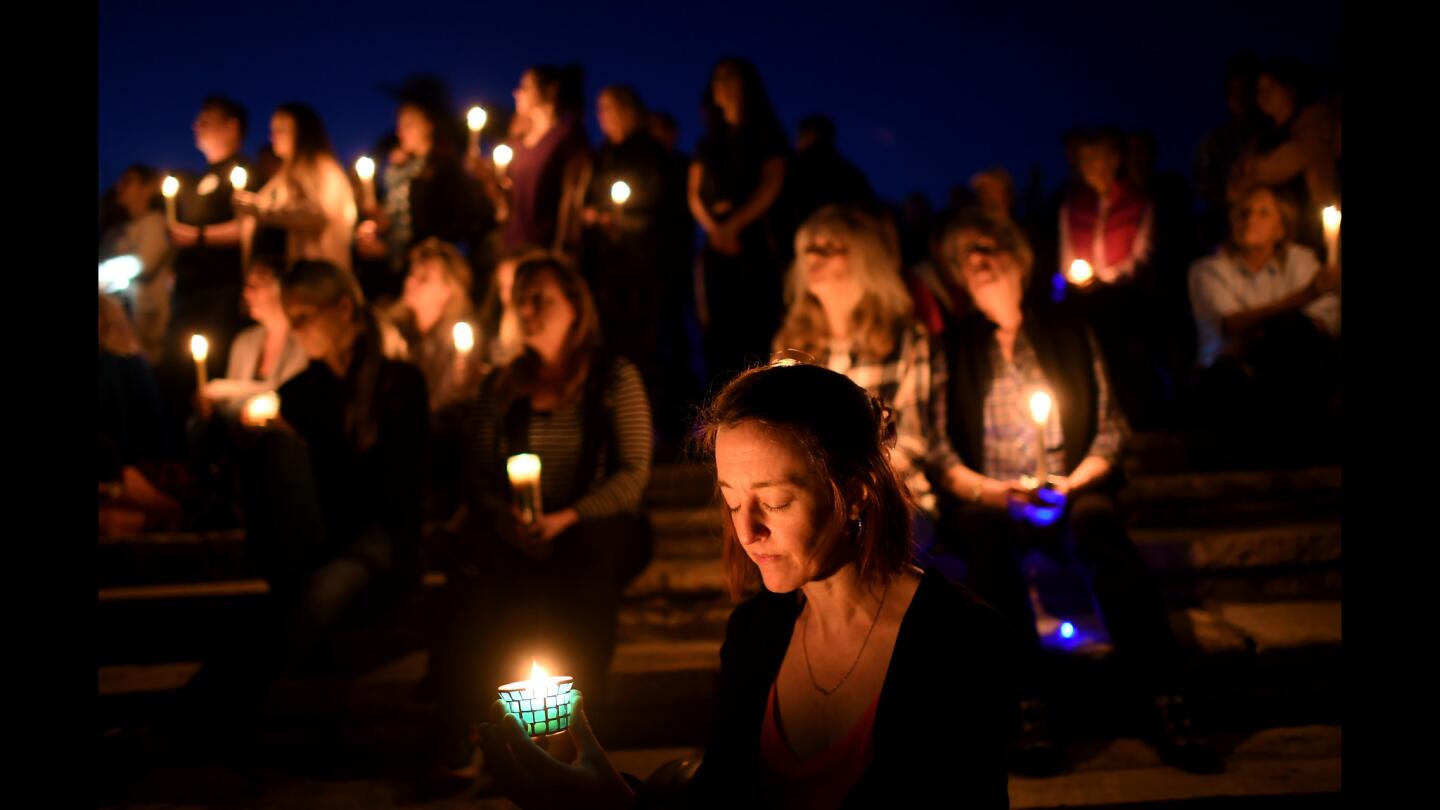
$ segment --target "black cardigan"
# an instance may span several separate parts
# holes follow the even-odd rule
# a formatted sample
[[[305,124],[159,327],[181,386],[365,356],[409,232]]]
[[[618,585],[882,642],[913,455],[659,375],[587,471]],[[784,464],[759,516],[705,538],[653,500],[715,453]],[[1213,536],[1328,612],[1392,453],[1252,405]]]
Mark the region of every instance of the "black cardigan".
[[[1010,632],[999,615],[968,588],[949,582],[935,570],[928,568],[902,622],[881,693],[873,730],[875,759],[845,799],[845,807],[917,806],[944,798],[946,805],[981,808],[1008,808],[1005,753],[1015,718],[1016,698],[1010,673],[1014,658]],[[721,653],[721,673],[711,738],[705,757],[690,786],[687,803],[695,807],[756,807],[762,802],[758,743],[769,689],[779,670],[800,611],[798,595],[764,592],[739,605],[731,615]]]

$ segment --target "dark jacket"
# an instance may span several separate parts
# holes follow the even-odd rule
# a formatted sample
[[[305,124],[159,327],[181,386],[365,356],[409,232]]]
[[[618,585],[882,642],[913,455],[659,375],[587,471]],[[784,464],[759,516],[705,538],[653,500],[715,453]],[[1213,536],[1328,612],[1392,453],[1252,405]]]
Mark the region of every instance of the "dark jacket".
[[[1098,383],[1094,374],[1094,357],[1084,324],[1054,307],[1037,305],[1025,307],[1021,331],[1036,353],[1036,357],[1055,398],[1055,407],[1059,409],[1067,470],[1073,470],[1083,461],[1098,431]],[[946,397],[946,426],[952,446],[968,468],[979,471],[984,463],[984,402],[994,382],[990,358],[996,325],[977,309],[944,330],[943,337],[948,374]]]
[[[935,570],[928,568],[903,620],[880,697],[873,731],[874,761],[846,798],[845,807],[929,806],[945,797],[945,804],[973,808],[1008,808],[1005,754],[1016,707],[1009,671],[1013,657],[1009,631],[1000,616],[967,588],[949,582]],[[710,745],[689,789],[690,805],[698,807],[756,807],[762,800],[758,745],[768,693],[782,662],[801,608],[796,594],[763,593],[738,606],[731,616],[721,654],[721,671]]]

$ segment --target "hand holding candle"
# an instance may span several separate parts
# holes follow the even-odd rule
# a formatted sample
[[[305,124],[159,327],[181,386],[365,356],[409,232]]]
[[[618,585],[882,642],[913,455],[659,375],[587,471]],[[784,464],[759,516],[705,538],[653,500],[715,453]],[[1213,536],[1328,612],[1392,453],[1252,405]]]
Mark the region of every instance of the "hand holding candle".
[[[276,418],[279,414],[280,400],[276,392],[265,392],[252,397],[245,403],[241,416],[242,424],[253,427],[263,427]]]
[[[618,206],[622,206],[627,202],[631,195],[631,188],[625,181],[616,181],[611,188],[611,200]]]
[[[172,226],[178,223],[176,208],[176,198],[179,188],[179,179],[172,175],[167,177],[162,181],[161,191],[165,201],[167,224]]]
[[[513,158],[513,149],[507,145],[502,143],[494,148],[493,155],[493,162],[498,175],[503,178],[506,168]]]
[[[1094,276],[1094,272],[1092,267],[1089,262],[1083,259],[1077,259],[1072,262],[1066,274],[1067,280],[1073,285],[1077,287],[1083,287],[1092,281]]]
[[[244,167],[237,165],[231,171],[229,177],[233,191],[245,191],[248,180],[248,172]]]
[[[197,388],[203,388],[207,381],[205,362],[208,356],[208,341],[204,336],[197,334],[192,336],[190,345],[192,356],[196,365],[197,375]]]
[[[573,676],[549,676],[545,670],[532,660],[531,676],[528,680],[518,681],[502,685],[498,688],[499,696],[510,713],[516,717],[531,736],[541,736],[563,731],[569,727]]]
[[[540,479],[541,462],[538,456],[531,454],[518,454],[507,459],[507,472],[515,497],[516,505],[520,510],[523,522],[527,525],[532,524],[543,515]]]
[[[1035,488],[1043,487],[1048,480],[1047,459],[1045,438],[1046,428],[1053,403],[1048,393],[1041,391],[1037,391],[1031,396],[1029,404],[1032,417],[1036,425],[1036,448],[1037,454],[1035,480]]]
[[[375,164],[373,159],[367,156],[362,156],[355,162],[355,171],[362,184],[362,206],[368,209],[374,207],[376,203],[375,191],[373,181],[375,169]]]
[[[481,153],[480,134],[488,119],[488,115],[482,107],[474,106],[467,113],[467,126],[469,134],[468,150],[470,154],[478,157]]]
[[[1332,268],[1339,268],[1339,231],[1341,223],[1341,212],[1336,206],[1328,206],[1322,210],[1322,220],[1326,249],[1326,266]]]

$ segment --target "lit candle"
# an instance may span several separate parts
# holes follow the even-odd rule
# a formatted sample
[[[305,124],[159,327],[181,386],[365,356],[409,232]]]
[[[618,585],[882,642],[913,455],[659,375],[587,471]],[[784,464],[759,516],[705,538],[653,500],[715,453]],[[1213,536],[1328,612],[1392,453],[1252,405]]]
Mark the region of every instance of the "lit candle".
[[[627,183],[623,181],[616,181],[611,188],[611,199],[617,205],[622,206],[627,202],[631,195],[631,189]]]
[[[1339,266],[1339,231],[1341,223],[1341,212],[1336,206],[1328,206],[1322,210],[1322,219],[1327,256],[1327,266],[1334,268]]]
[[[245,190],[248,180],[248,173],[244,167],[237,165],[232,170],[229,177],[233,190],[240,191]]]
[[[1092,267],[1089,262],[1083,259],[1077,259],[1072,262],[1066,274],[1070,283],[1078,287],[1081,287],[1089,283],[1094,277],[1094,272]]]
[[[179,179],[172,175],[167,177],[162,181],[161,191],[165,200],[167,223],[174,226],[178,222],[176,210],[176,198],[179,188]]]
[[[375,194],[373,179],[375,171],[375,164],[373,159],[367,156],[362,156],[355,162],[355,171],[362,183],[363,206],[369,208],[375,206]]]
[[[507,459],[507,472],[517,504],[521,512],[523,521],[527,524],[533,523],[543,514],[542,507],[540,479],[541,469],[541,462],[538,456],[533,454],[518,454]]]
[[[1036,488],[1044,486],[1048,479],[1045,436],[1047,424],[1052,407],[1051,397],[1043,391],[1038,391],[1032,395],[1029,403],[1031,414],[1037,428],[1036,448],[1037,452],[1035,483]]]
[[[467,358],[474,346],[474,334],[473,329],[469,323],[461,321],[455,324],[452,331],[454,344],[457,351],[456,364],[457,372],[463,374]]]
[[[469,109],[467,113],[467,125],[469,132],[469,153],[478,157],[481,153],[480,133],[489,118],[486,112],[482,107],[476,106]]]
[[[280,400],[276,392],[265,392],[252,397],[246,402],[242,414],[244,423],[253,426],[262,427],[278,416],[280,405]]]
[[[507,145],[502,143],[495,147],[493,154],[493,162],[499,175],[503,177],[506,168],[513,158],[513,149]]]
[[[528,680],[518,681],[502,685],[498,689],[499,695],[509,711],[521,722],[531,736],[542,736],[563,731],[568,728],[570,717],[570,707],[573,676],[549,676],[545,670],[532,660],[531,676]]]
[[[192,335],[190,344],[192,356],[196,366],[198,387],[202,388],[206,385],[207,379],[205,364],[208,354],[208,341],[204,336],[197,334]]]

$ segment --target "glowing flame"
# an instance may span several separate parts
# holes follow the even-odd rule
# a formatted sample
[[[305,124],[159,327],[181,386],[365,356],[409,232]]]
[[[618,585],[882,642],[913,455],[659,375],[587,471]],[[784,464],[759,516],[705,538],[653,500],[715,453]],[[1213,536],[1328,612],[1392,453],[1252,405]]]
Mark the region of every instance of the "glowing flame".
[[[496,146],[493,152],[493,160],[495,165],[501,168],[507,167],[513,158],[513,151],[507,144],[501,144]]]
[[[373,178],[375,170],[375,164],[373,159],[367,156],[362,156],[355,162],[355,168],[357,176],[363,181],[368,181]]]
[[[454,344],[457,350],[463,353],[467,353],[471,351],[474,345],[474,336],[472,327],[467,323],[462,321],[455,324],[453,331]]]
[[[1339,209],[1334,206],[1328,206],[1322,210],[1322,220],[1325,230],[1332,233],[1340,228],[1341,222],[1341,213]]]
[[[116,292],[126,289],[132,280],[139,276],[143,268],[140,259],[134,255],[126,254],[109,259],[99,263],[99,287],[108,292]]]
[[[232,188],[238,190],[244,190],[248,181],[248,173],[245,168],[237,165],[232,170],[229,175]]]
[[[190,344],[193,358],[198,362],[206,359],[208,355],[208,341],[204,336],[197,334],[192,336]]]
[[[469,130],[478,132],[484,127],[488,119],[488,115],[484,109],[478,106],[469,109],[467,113],[467,125]]]
[[[549,677],[549,673],[532,658],[532,668],[530,678],[533,681],[539,681]]]
[[[277,394],[273,392],[265,392],[249,399],[245,406],[245,417],[254,424],[264,425],[278,415],[280,406],[280,400]]]
[[[519,454],[507,458],[507,474],[513,485],[522,482],[538,480],[541,472],[541,462],[537,454]]]
[[[1030,399],[1029,403],[1031,414],[1035,422],[1039,425],[1043,425],[1047,422],[1052,406],[1052,401],[1050,396],[1043,391],[1034,393]]]
[[[179,187],[179,179],[172,175],[167,177],[163,180],[161,188],[162,195],[167,198],[173,198],[178,193]]]
[[[612,185],[611,192],[611,198],[617,204],[623,204],[631,197],[631,190],[628,184],[623,181],[617,181]]]
[[[1079,286],[1086,284],[1094,277],[1094,272],[1092,267],[1088,261],[1081,259],[1075,259],[1067,272],[1067,279],[1073,284]]]

